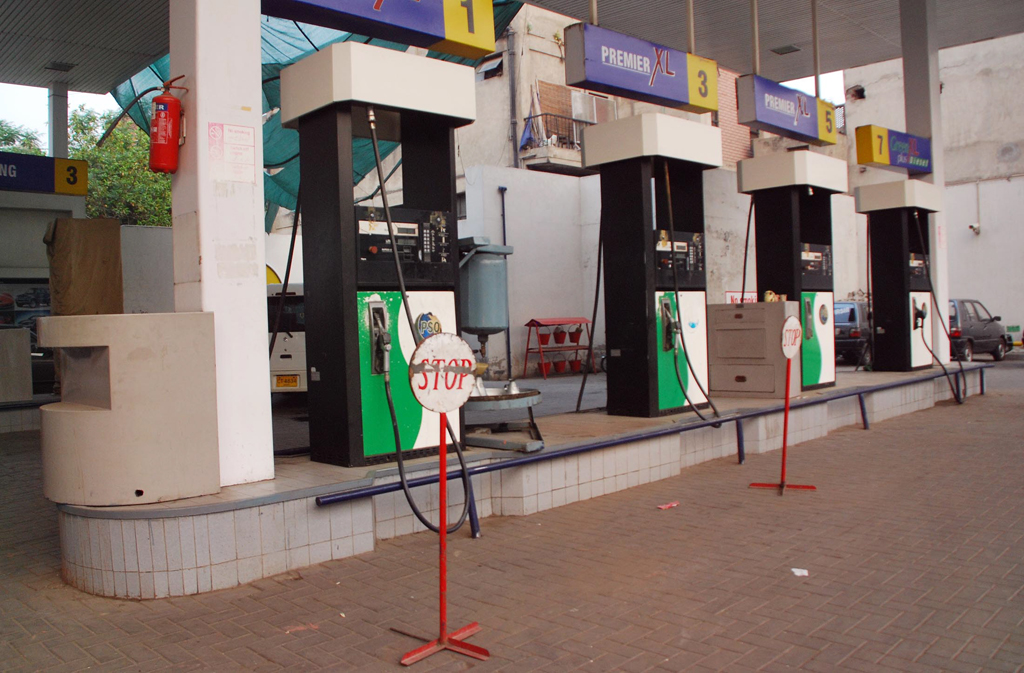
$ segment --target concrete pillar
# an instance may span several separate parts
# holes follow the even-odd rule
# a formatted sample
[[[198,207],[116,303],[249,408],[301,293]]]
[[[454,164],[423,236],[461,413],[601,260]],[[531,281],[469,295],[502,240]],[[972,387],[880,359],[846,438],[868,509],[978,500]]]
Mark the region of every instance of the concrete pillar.
[[[945,190],[940,94],[940,78],[938,57],[939,43],[937,12],[937,0],[900,0],[901,34],[906,121],[906,132],[931,139],[933,173],[918,178],[934,184]],[[944,212],[938,212],[929,217],[930,262],[939,320],[933,320],[933,351],[944,362],[949,362],[949,343],[942,326],[948,326],[949,273],[948,258],[948,240]]]
[[[48,103],[49,112],[48,137],[48,155],[57,158],[68,158],[68,84],[61,82],[51,82],[49,86]]]
[[[182,98],[188,133],[172,183],[175,311],[212,311],[215,317],[218,423],[221,480],[223,486],[274,478],[269,376],[268,331],[265,274],[262,124],[260,0],[170,0],[170,77],[186,76],[177,83],[190,89]]]

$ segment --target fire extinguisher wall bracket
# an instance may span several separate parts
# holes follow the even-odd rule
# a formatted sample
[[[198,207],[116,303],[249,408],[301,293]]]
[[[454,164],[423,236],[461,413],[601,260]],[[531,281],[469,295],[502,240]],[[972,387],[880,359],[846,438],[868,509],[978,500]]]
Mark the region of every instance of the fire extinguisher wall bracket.
[[[162,94],[152,100],[152,114],[150,134],[150,155],[149,166],[152,171],[164,173],[175,173],[178,167],[178,158],[179,147],[184,144],[184,114],[180,99],[170,93],[170,89],[179,89],[188,92],[188,88],[172,85],[184,76],[180,76],[164,83]]]

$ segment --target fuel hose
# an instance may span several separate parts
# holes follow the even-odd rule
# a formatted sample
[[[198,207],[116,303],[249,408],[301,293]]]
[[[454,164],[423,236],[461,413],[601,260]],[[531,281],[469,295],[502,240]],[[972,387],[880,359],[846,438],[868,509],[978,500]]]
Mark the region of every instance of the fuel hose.
[[[942,369],[955,401],[959,404],[964,404],[965,400],[956,388],[949,372],[945,365],[937,356],[928,344],[924,337],[924,329],[922,324],[921,334],[925,347]],[[936,317],[941,316],[931,277],[930,256],[925,252],[924,258],[926,278]],[[913,216],[919,243],[923,252],[928,249],[925,245],[923,232],[918,213],[915,209]],[[946,321],[938,320],[948,340],[952,343],[952,339]],[[966,389],[966,374],[961,360],[957,358],[961,376],[965,382]]]
[[[402,302],[412,334],[417,345],[423,340],[416,328],[415,321],[409,307],[408,297],[392,218],[386,191],[384,187],[386,180],[383,169],[376,127],[376,119],[373,106],[367,106],[367,114],[380,190]],[[385,353],[384,382],[395,442],[397,462],[400,480],[405,497],[413,513],[423,526],[436,533],[440,532],[439,527],[431,522],[427,518],[417,506],[408,483],[401,444],[400,431],[390,385],[390,344],[384,344]],[[468,517],[471,498],[470,476],[461,445],[456,437],[449,420],[446,428],[456,451],[460,466],[465,495],[462,511],[457,521],[447,529],[447,533],[454,533],[460,529]],[[447,488],[447,480],[444,475],[439,475],[439,488]],[[387,331],[381,328],[380,333]]]
[[[688,353],[685,337],[683,332],[679,299],[680,292],[676,257],[675,235],[669,167],[667,160],[663,161],[667,201],[668,222],[671,251],[670,255],[672,271],[674,296],[676,304],[675,330],[679,337],[687,367],[698,388],[707,401],[717,419],[721,416],[716,406],[705,389],[695,371]],[[678,371],[678,356],[673,342],[675,365],[678,381],[685,398],[701,420],[707,420],[690,400]]]

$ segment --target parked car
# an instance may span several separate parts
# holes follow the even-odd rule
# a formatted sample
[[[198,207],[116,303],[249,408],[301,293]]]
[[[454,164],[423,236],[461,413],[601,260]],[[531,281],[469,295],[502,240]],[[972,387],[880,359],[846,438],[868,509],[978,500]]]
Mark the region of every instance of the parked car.
[[[47,288],[39,287],[35,287],[18,295],[15,300],[18,307],[24,307],[33,308],[50,305],[50,293]]]
[[[949,303],[949,314],[951,345],[951,357],[972,361],[976,353],[990,353],[996,361],[1002,360],[1007,352],[1013,349],[1013,342],[1007,335],[1004,326],[1000,324],[1001,316],[992,316],[981,302],[973,299],[951,299]]]
[[[15,306],[15,302],[14,298],[11,294],[7,293],[0,293],[0,309],[13,309]]]
[[[837,361],[841,360],[850,364],[870,365],[872,361],[872,354],[870,344],[869,308],[867,302],[850,302],[834,302],[835,340],[835,353]]]

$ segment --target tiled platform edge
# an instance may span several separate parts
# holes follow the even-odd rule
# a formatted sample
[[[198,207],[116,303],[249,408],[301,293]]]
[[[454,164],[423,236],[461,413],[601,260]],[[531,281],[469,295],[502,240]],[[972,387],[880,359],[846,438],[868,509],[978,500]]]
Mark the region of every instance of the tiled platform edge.
[[[310,565],[372,551],[376,541],[425,530],[414,518],[401,491],[320,508],[310,497],[210,514],[139,519],[102,518],[102,510],[85,517],[62,508],[59,517],[63,577],[67,583],[92,594],[131,599],[150,599],[199,593],[232,587]],[[522,516],[678,475],[686,466],[737,454],[736,424],[727,422],[720,428],[704,428],[615,446],[475,476],[472,480],[479,516]],[[928,408],[952,396],[944,378],[864,394],[871,423]],[[858,399],[853,397],[792,410],[790,422],[790,445],[825,436],[834,429],[860,423]],[[743,420],[746,452],[760,453],[781,448],[782,413]],[[437,485],[415,490],[421,508],[436,519],[439,496]],[[461,481],[449,481],[450,521],[461,512],[463,497]],[[979,393],[979,371],[968,371],[969,394]],[[388,476],[377,483],[396,480]]]
[[[34,430],[40,429],[40,413],[37,406],[31,406],[33,407],[11,408],[0,409],[0,434],[11,432]]]

